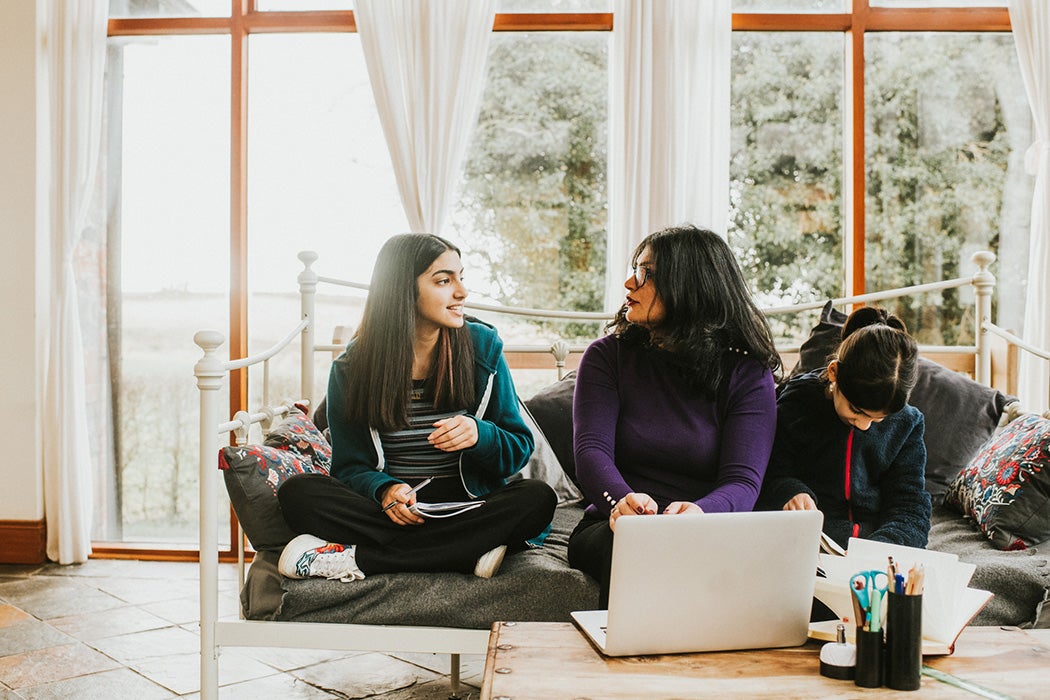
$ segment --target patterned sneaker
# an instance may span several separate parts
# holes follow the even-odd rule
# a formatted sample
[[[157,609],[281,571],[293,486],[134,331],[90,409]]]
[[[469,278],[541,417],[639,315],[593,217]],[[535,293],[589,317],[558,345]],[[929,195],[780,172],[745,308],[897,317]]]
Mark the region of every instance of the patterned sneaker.
[[[500,545],[482,555],[477,561],[474,571],[474,575],[481,578],[490,578],[496,574],[501,565],[507,550],[507,545]]]
[[[281,574],[289,578],[298,579],[310,577],[320,577],[332,580],[337,579],[343,582],[348,582],[366,577],[357,567],[352,546],[327,542],[309,534],[303,534],[296,537],[286,545],[279,559],[278,569]]]

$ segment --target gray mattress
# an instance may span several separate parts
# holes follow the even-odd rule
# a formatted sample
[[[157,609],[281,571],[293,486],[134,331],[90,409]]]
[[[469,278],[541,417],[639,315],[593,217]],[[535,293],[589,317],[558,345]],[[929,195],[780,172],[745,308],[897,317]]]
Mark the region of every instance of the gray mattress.
[[[498,574],[489,580],[456,573],[407,573],[374,575],[349,583],[319,579],[292,580],[281,577],[276,570],[278,553],[262,552],[256,555],[241,593],[241,602],[247,619],[368,624],[415,625],[486,629],[496,620],[545,621],[570,621],[570,611],[597,608],[598,586],[592,579],[567,565],[568,536],[582,515],[582,507],[562,506],[556,510],[552,531],[544,547],[516,553],[506,558]]]
[[[597,607],[597,584],[580,572],[567,567],[567,539],[583,511],[575,505],[558,508],[552,532],[545,547],[508,556],[497,576],[487,580],[461,574],[392,574],[371,576],[351,584],[317,579],[286,580],[276,572],[277,553],[257,553],[240,597],[247,619],[370,624],[399,624],[488,629],[495,620],[568,621],[570,611]],[[1050,543],[1017,553],[995,550],[969,520],[941,505],[935,508],[929,548],[954,554],[977,567],[970,586],[994,592],[995,596],[971,623],[977,625],[1009,625],[1050,628],[1050,605],[1044,605],[1050,596]]]

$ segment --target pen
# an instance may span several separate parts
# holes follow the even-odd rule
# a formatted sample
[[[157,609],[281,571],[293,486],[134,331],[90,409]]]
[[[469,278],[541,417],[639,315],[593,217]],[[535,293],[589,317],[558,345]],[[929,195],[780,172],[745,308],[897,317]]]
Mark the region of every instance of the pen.
[[[406,495],[414,494],[432,481],[432,477],[428,477],[410,489]],[[382,509],[382,512],[386,512],[401,502],[394,500]]]

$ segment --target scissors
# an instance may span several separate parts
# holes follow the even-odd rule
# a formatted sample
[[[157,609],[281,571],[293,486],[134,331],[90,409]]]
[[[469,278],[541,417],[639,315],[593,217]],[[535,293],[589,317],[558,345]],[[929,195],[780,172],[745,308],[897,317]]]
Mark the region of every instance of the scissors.
[[[856,573],[850,577],[850,589],[860,605],[862,614],[866,615],[872,627],[872,631],[878,631],[878,621],[881,616],[881,603],[885,599],[888,583],[888,577],[885,571],[877,570],[868,570]]]

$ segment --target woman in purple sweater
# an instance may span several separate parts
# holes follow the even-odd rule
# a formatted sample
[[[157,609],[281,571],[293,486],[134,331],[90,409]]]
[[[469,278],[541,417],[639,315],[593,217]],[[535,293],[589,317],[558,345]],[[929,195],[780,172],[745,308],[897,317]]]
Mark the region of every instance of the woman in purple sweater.
[[[721,236],[687,225],[653,233],[639,244],[632,258],[633,273],[625,280],[626,302],[609,325],[610,334],[590,344],[579,365],[573,405],[574,449],[577,475],[590,505],[569,540],[569,562],[601,583],[601,606],[606,607],[614,528],[617,518],[638,514],[751,511],[761,488],[777,424],[773,373],[781,368],[766,319],[754,304],[731,250]]]

